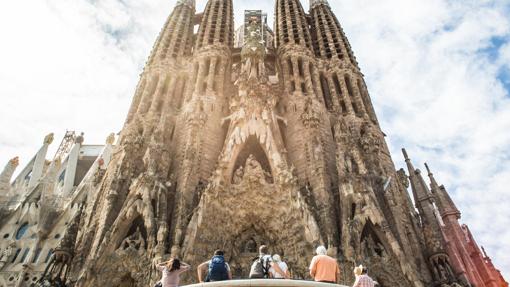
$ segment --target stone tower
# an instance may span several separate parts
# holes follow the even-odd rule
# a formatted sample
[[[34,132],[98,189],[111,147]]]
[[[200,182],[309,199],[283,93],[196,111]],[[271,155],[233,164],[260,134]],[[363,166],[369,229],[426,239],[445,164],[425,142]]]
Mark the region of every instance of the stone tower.
[[[153,265],[171,257],[178,257],[194,266],[210,257],[215,249],[224,249],[235,278],[245,278],[259,245],[269,245],[271,252],[283,255],[290,267],[294,278],[307,279],[309,262],[317,245],[324,245],[341,266],[343,284],[350,285],[353,281],[352,267],[362,264],[370,267],[371,276],[383,286],[466,286],[482,277],[471,277],[462,272],[458,258],[450,258],[439,220],[440,215],[454,223],[456,212],[450,198],[433,182],[432,193],[406,156],[416,208],[407,191],[409,181],[404,171],[395,168],[354,54],[338,20],[326,0],[311,0],[307,13],[298,0],[276,0],[274,34],[255,12],[245,20],[241,47],[234,47],[233,0],[208,0],[204,13],[196,13],[194,0],[178,0],[158,38],[141,76],[123,129],[106,167],[88,175],[76,194],[68,193],[76,210],[65,235],[45,273],[47,282],[67,281],[71,286],[146,286],[155,282],[159,275]],[[0,178],[2,189],[8,189],[8,181],[17,162],[13,161]],[[274,47],[265,41],[267,35],[274,35]],[[187,274],[184,282],[194,282],[194,274]],[[440,213],[435,209],[436,196]]]

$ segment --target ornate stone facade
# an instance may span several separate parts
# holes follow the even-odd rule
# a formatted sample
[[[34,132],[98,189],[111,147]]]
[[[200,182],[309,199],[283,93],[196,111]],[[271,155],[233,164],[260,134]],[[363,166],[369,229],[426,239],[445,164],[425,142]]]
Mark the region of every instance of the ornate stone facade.
[[[34,286],[41,278],[48,264],[54,260],[61,261],[65,258],[71,259],[75,241],[71,235],[77,231],[80,217],[79,212],[83,205],[84,191],[88,185],[97,185],[109,161],[109,156],[112,149],[112,135],[105,146],[99,145],[83,145],[83,136],[78,136],[72,132],[68,132],[51,161],[46,159],[49,146],[53,141],[53,134],[46,136],[42,147],[34,157],[23,169],[11,184],[11,178],[19,162],[18,158],[11,159],[0,176],[0,286],[4,287],[19,286]]]
[[[431,191],[406,155],[410,176],[395,168],[372,105],[363,77],[345,34],[326,0],[312,0],[307,14],[298,0],[276,0],[275,32],[268,28],[261,13],[250,11],[234,43],[233,0],[209,0],[203,13],[196,14],[194,0],[179,0],[159,36],[143,72],[122,132],[106,163],[104,155],[95,162],[104,168],[92,167],[77,191],[67,193],[74,208],[66,234],[49,262],[41,285],[57,285],[64,281],[68,286],[148,286],[160,277],[154,265],[174,255],[195,266],[210,257],[215,249],[224,249],[236,278],[245,278],[258,246],[268,244],[272,252],[281,253],[288,262],[294,278],[309,279],[307,268],[316,246],[322,243],[341,265],[343,283],[349,285],[354,281],[352,269],[360,263],[369,266],[371,275],[382,286],[497,286],[471,278],[452,256],[451,240],[445,234],[435,202],[441,195],[434,185]],[[52,190],[58,167],[56,161],[48,168],[46,180],[41,181],[41,204],[58,205]],[[13,158],[0,177],[0,190],[4,193],[17,161]],[[50,208],[41,218],[55,218],[59,213]],[[407,193],[410,179],[416,207]],[[188,273],[183,282],[195,282],[194,273]],[[3,251],[8,257],[13,250],[9,242]],[[51,228],[41,224],[40,232],[47,234]]]

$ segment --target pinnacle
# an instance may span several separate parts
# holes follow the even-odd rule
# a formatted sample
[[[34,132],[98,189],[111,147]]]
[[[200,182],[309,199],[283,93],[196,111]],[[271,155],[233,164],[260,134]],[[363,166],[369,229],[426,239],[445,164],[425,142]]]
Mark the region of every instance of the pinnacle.
[[[322,4],[330,6],[329,5],[329,4],[327,0],[310,0],[310,10],[314,9],[316,6],[317,8],[317,6]]]

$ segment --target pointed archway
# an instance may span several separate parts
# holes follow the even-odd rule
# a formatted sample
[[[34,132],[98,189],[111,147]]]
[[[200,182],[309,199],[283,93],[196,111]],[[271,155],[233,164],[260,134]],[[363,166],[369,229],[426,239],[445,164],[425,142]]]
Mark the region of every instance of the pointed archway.
[[[247,159],[251,156],[259,163],[266,174],[266,179],[269,183],[273,183],[273,174],[272,167],[265,151],[258,140],[253,134],[247,138],[242,147],[239,151],[235,160],[233,168],[229,178],[233,181],[235,174],[240,168],[245,169],[245,165],[247,161]]]

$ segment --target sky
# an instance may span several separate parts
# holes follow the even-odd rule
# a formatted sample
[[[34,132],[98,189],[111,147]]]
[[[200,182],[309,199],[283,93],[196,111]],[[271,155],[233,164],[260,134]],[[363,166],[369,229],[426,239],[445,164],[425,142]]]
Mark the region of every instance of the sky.
[[[397,167],[405,166],[399,148],[406,147],[415,166],[423,169],[424,161],[430,165],[438,181],[446,186],[463,215],[462,221],[469,225],[478,243],[484,246],[498,268],[510,279],[510,132],[510,0],[329,0],[346,33],[367,81],[370,94]],[[55,133],[54,152],[66,129],[85,133],[85,144],[102,144],[110,132],[120,132],[139,76],[156,38],[176,0],[18,0],[0,2],[0,165],[15,156],[20,156],[21,167],[29,161],[42,144],[44,136],[51,131]],[[241,24],[243,9],[261,9],[267,12],[272,23],[274,1],[256,1],[234,0],[237,26]],[[199,0],[197,5],[200,12],[205,5],[205,0]],[[303,0],[303,5],[308,11],[308,2]]]

